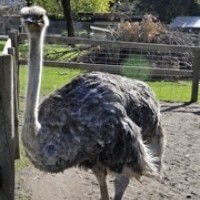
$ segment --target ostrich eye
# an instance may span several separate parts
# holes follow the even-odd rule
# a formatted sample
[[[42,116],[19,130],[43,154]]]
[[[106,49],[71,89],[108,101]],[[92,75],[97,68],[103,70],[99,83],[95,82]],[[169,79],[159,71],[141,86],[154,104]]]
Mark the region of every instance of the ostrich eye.
[[[22,14],[21,17],[23,18],[27,18],[27,14]]]

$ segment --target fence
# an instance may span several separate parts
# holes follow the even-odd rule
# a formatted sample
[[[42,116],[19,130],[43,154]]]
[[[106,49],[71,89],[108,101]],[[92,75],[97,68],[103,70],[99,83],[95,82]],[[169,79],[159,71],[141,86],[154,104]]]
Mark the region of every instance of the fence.
[[[17,53],[18,55],[17,44],[17,33],[11,33],[8,38],[4,37],[0,37],[0,39],[7,39],[2,55],[0,55],[0,200],[14,200],[14,159],[19,158],[19,148],[18,125],[18,65],[18,60]]]
[[[76,58],[65,59],[67,61],[59,61],[59,55],[56,60],[58,61],[44,60],[44,66],[50,66],[85,69],[91,71],[96,70],[101,71],[105,71],[141,79],[145,79],[145,81],[159,80],[163,81],[176,80],[187,80],[191,81],[191,95],[189,101],[194,102],[198,100],[199,86],[199,82],[200,60],[198,56],[200,53],[200,48],[192,46],[163,45],[159,44],[141,43],[135,43],[116,41],[102,41],[80,38],[71,38],[51,36],[46,36],[46,43],[64,45],[64,52],[77,54]],[[27,38],[27,34],[19,34],[22,41]],[[21,59],[20,64],[26,64],[27,60]],[[63,53],[55,50],[55,54],[61,54]]]
[[[198,47],[176,46],[168,45],[137,43],[114,41],[101,41],[78,38],[55,37],[47,36],[45,41],[52,44],[54,43],[64,45],[68,52],[78,52],[76,58],[71,59],[67,62],[49,61],[45,60],[43,65],[61,67],[86,69],[90,71],[94,70],[103,71],[130,76],[142,75],[142,78],[148,80],[163,80],[163,78],[177,79],[190,79],[192,83],[191,96],[190,101],[194,102],[198,100],[200,69],[200,60],[198,56],[200,55],[200,48]],[[7,40],[2,55],[0,55],[0,139],[0,200],[14,200],[14,159],[19,158],[18,116],[19,76],[19,64],[26,64],[28,60],[19,60],[19,53],[18,49],[19,41],[22,41],[27,38],[27,34],[20,34],[13,32],[7,37],[0,37],[0,39]]]

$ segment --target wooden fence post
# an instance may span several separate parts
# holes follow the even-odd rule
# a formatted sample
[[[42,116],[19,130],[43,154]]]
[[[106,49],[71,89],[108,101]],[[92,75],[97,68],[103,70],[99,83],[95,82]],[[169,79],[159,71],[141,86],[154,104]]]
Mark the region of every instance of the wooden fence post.
[[[18,84],[19,80],[18,67],[16,63],[16,59],[15,48],[9,48],[7,53],[13,56],[13,78],[14,88],[13,86],[14,94],[13,92],[14,98],[14,138],[15,136],[14,143],[14,153],[15,159],[19,159],[20,158],[19,141],[19,97]]]
[[[11,40],[12,47],[16,48],[15,49],[16,57],[16,65],[19,66],[19,32],[17,31],[13,31],[9,33],[9,37]]]
[[[14,130],[13,123],[14,125],[13,112],[13,60],[11,55],[3,55],[1,56],[0,57],[0,199],[3,200],[14,200],[14,157],[13,150]]]
[[[198,33],[198,44],[196,45],[200,46],[200,33]]]
[[[193,50],[193,60],[192,64],[193,70],[193,74],[192,87],[191,102],[197,102],[198,100],[199,85],[200,77],[200,57],[199,59],[200,52],[200,48],[198,49]]]
[[[20,158],[19,143],[19,48],[18,50],[19,35],[18,31],[12,31],[14,32],[10,32],[9,37],[11,40],[11,45],[13,48],[8,49],[8,53],[13,56],[13,65],[14,83],[14,117],[15,127],[14,125],[15,131],[15,159],[19,159]]]

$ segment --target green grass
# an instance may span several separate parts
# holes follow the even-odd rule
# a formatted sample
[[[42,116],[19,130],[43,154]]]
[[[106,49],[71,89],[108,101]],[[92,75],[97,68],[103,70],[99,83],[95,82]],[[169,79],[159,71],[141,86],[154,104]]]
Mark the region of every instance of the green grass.
[[[148,60],[142,55],[132,54],[131,57],[124,59],[122,63],[122,72],[121,70],[122,75],[124,75],[130,78],[134,78],[142,80],[148,80],[150,75],[150,65]]]
[[[5,41],[0,41],[0,55],[2,53],[5,43]]]
[[[158,98],[163,101],[173,101],[186,102],[190,101],[191,91],[191,82],[189,81],[154,81],[152,82],[147,82],[152,88],[154,91],[157,97]],[[76,69],[57,68],[55,67],[44,67],[43,70],[42,82],[41,87],[41,96],[44,96],[59,88],[69,82],[74,77],[83,72],[82,70]],[[20,71],[20,81],[21,95],[24,96],[25,92],[25,88],[27,77],[27,67],[23,66],[21,66]],[[200,95],[199,98],[200,100]]]
[[[150,70],[150,66],[149,62],[143,55],[139,55],[135,54],[128,58],[123,61],[122,74],[131,78],[134,78],[145,81],[149,84],[155,93],[158,99],[162,101],[181,102],[189,102],[191,97],[191,90],[192,86],[191,85],[191,81],[156,81],[148,82],[148,79],[149,81],[151,77]],[[200,101],[200,91],[199,94],[199,98],[198,98]]]
[[[53,91],[61,87],[72,80],[74,77],[83,72],[82,70],[76,69],[71,69],[52,67],[44,67],[43,70],[41,88],[41,96],[43,96],[47,95]],[[21,66],[20,71],[20,94],[23,95],[25,94],[25,89],[27,77],[27,67],[25,66]]]
[[[157,98],[162,101],[181,102],[189,102],[191,97],[191,87],[192,89],[191,82],[189,81],[178,81],[174,82],[166,81],[159,81],[155,82],[148,82],[148,83],[155,93]],[[200,98],[200,93],[199,95],[199,100]]]

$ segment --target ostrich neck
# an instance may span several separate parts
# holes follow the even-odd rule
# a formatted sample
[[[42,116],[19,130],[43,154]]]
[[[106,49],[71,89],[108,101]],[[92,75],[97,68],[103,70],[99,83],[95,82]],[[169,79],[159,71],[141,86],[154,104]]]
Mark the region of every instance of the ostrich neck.
[[[25,109],[24,122],[36,126],[38,123],[38,109],[39,101],[40,85],[41,81],[42,65],[42,58],[43,54],[42,50],[43,46],[43,36],[42,32],[36,36],[32,37],[30,34],[29,38],[30,44],[29,60],[28,81],[27,92]]]

